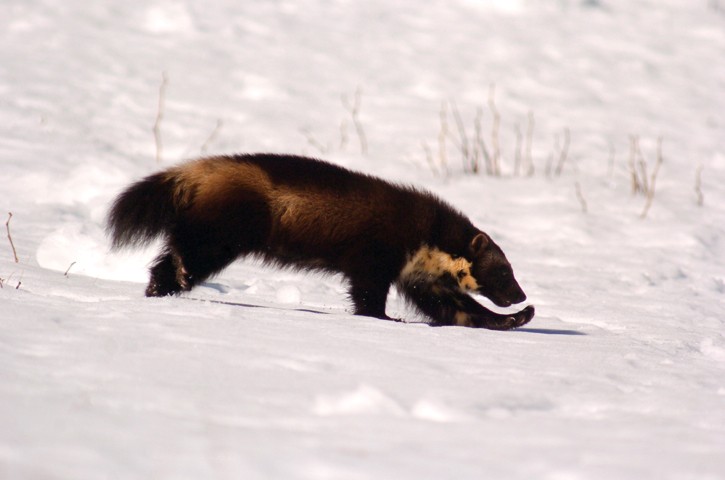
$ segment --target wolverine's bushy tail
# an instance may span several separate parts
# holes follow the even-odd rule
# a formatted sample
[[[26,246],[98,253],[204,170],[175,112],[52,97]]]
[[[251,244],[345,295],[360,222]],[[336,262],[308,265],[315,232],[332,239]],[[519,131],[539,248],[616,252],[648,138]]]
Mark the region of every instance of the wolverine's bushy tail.
[[[107,218],[107,230],[111,237],[113,249],[118,249],[128,246],[141,246],[169,231],[176,219],[178,210],[177,199],[178,194],[177,179],[169,172],[161,172],[142,179],[129,187],[116,198]]]

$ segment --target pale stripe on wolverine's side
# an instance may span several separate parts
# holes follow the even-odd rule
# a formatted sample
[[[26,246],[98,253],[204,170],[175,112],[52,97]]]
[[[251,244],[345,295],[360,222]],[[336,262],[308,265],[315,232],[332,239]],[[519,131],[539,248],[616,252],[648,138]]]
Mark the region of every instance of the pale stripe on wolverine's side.
[[[164,238],[164,247],[152,267],[146,296],[165,296],[187,291],[224,268],[238,258],[251,255],[280,266],[342,273],[350,283],[349,292],[357,314],[387,319],[385,306],[389,288],[394,284],[410,304],[431,319],[431,325],[455,325],[509,330],[529,322],[535,313],[532,305],[512,315],[498,315],[479,304],[468,293],[482,294],[499,306],[508,306],[526,299],[503,252],[488,235],[476,228],[463,214],[430,193],[362,174],[316,159],[288,155],[250,154],[204,158],[186,163],[149,176],[131,185],[115,199],[107,220],[114,248],[142,245],[157,237]]]

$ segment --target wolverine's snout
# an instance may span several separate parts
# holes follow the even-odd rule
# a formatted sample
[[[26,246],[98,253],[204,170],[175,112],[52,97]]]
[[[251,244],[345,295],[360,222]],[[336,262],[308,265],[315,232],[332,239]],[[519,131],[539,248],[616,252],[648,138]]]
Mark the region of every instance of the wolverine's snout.
[[[527,297],[523,291],[519,287],[514,291],[510,291],[503,294],[495,295],[489,295],[483,292],[479,292],[490,299],[493,303],[500,307],[508,307],[514,304],[517,304],[525,301]]]
[[[527,298],[526,294],[521,290],[519,288],[519,292],[512,300],[514,304],[524,302]]]

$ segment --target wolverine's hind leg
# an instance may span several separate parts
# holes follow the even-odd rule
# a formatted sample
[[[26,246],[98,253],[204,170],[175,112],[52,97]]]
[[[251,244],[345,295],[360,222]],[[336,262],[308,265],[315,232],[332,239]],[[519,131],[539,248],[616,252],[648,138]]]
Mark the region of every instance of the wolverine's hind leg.
[[[205,280],[210,276],[222,270],[236,258],[236,254],[224,245],[206,244],[199,244],[195,241],[193,245],[188,245],[187,242],[181,242],[182,247],[168,247],[156,260],[150,270],[151,276],[146,291],[147,297],[172,295],[185,291],[189,291],[196,285]]]
[[[271,219],[266,200],[257,193],[240,189],[220,189],[196,192],[191,206],[180,212],[169,232],[165,249],[151,268],[151,279],[146,292],[147,296],[164,296],[190,290],[196,285],[222,270],[241,255],[264,250],[271,229]],[[218,185],[224,186],[224,182],[216,179]]]
[[[240,253],[239,242],[236,246],[226,238],[217,234],[213,230],[200,225],[183,225],[173,230],[169,236],[166,247],[150,269],[151,277],[146,292],[146,296],[167,296],[190,290],[198,284],[227,267]]]
[[[147,297],[158,297],[176,294],[182,291],[190,288],[186,273],[183,264],[179,255],[174,252],[172,248],[167,247],[162,254],[158,256],[150,269],[150,280],[145,293]]]
[[[195,237],[185,236],[178,246],[182,261],[177,273],[186,283],[184,290],[189,290],[195,286],[221,271],[236,259],[240,252],[238,247],[228,244],[219,239],[206,237],[201,234]]]
[[[228,201],[216,209],[210,209],[189,213],[182,217],[171,233],[169,240],[171,251],[178,253],[175,258],[176,274],[181,290],[188,290],[223,270],[238,257],[254,252],[261,251],[266,243],[269,232],[269,215],[264,204],[237,198],[235,202]]]
[[[150,270],[150,280],[146,290],[146,296],[167,296],[190,290],[196,285],[222,270],[236,258],[236,253],[230,248],[222,244],[191,242],[186,239],[174,242],[175,246],[169,246],[155,261]]]

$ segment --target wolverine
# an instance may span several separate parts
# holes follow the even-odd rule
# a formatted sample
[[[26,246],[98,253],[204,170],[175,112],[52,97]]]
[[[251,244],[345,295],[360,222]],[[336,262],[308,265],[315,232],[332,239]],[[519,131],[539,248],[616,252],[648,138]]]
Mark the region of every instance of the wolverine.
[[[114,249],[142,246],[161,236],[164,247],[151,266],[146,297],[165,296],[187,291],[219,272],[239,257],[254,256],[276,266],[340,273],[347,279],[355,314],[386,319],[386,299],[392,285],[435,326],[451,325],[506,330],[524,326],[535,314],[531,305],[516,313],[504,315],[488,310],[469,295],[473,293],[485,296],[498,306],[505,307],[527,300],[504,253],[488,235],[475,227],[466,216],[430,193],[352,171],[321,160],[292,155],[244,154],[197,159],[149,176],[131,185],[115,199],[106,224]]]

